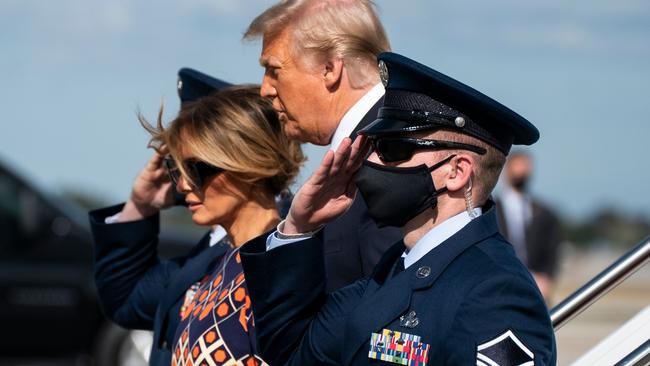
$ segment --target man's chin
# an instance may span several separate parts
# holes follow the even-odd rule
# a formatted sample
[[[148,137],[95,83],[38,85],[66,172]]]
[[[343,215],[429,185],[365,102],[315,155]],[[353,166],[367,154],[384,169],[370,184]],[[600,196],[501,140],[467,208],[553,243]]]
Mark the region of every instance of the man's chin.
[[[306,131],[297,127],[298,123],[288,120],[284,121],[284,132],[287,137],[291,140],[298,141],[301,143],[310,143],[315,145],[324,146],[329,144],[329,141],[322,141],[317,134],[313,134]]]
[[[302,143],[306,143],[311,142],[302,132],[302,131],[294,129],[289,128],[285,128],[285,135],[291,140],[298,141]]]

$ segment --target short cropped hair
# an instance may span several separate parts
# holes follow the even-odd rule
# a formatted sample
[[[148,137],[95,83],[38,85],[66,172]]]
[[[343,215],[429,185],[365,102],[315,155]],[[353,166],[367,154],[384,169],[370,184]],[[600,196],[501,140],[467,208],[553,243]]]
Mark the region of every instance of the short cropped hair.
[[[476,167],[473,173],[472,182],[472,189],[475,193],[474,199],[478,206],[482,206],[487,201],[496,185],[506,160],[506,156],[500,151],[493,146],[477,138],[467,135],[448,130],[440,130],[434,133],[435,138],[443,140],[473,145],[481,147],[485,149],[486,153],[482,155],[477,153],[465,150],[451,150],[454,153],[468,153],[474,156],[476,163]],[[450,150],[445,150],[447,154]]]
[[[363,88],[379,82],[379,77],[376,58],[379,53],[390,51],[390,45],[385,31],[378,17],[375,4],[369,0],[283,0],[265,11],[253,20],[244,35],[244,39],[264,38],[267,43],[291,26],[292,55],[298,60],[306,61],[307,65],[314,60],[321,61],[325,59],[338,58],[342,59],[348,73],[350,83],[353,88]]]
[[[253,86],[237,86],[224,89],[185,105],[174,120],[165,128],[162,122],[162,107],[158,117],[157,126],[152,126],[140,114],[139,119],[144,128],[152,135],[150,145],[159,147],[164,144],[185,178],[195,186],[182,167],[181,161],[189,155],[216,167],[224,169],[234,179],[255,185],[261,185],[270,194],[277,195],[287,188],[293,181],[305,159],[298,142],[292,141],[285,136],[283,128],[269,100],[260,96],[258,85]]]

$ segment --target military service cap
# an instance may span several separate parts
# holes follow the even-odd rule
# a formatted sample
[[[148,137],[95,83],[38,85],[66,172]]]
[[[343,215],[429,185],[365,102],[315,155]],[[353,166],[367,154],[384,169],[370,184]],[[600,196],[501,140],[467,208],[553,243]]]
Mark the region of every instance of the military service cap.
[[[179,97],[181,100],[181,105],[185,103],[194,101],[200,98],[208,95],[215,91],[231,86],[232,84],[213,77],[193,69],[189,68],[181,68],[178,73],[178,81],[177,86]]]
[[[539,139],[538,129],[523,117],[491,98],[464,84],[430,68],[398,54],[388,52],[378,55],[381,80],[386,88],[384,103],[378,114],[378,119],[363,129],[358,133],[368,136],[378,136],[400,134],[410,132],[443,129],[448,129],[475,137],[495,147],[507,155],[512,144],[530,145]]]

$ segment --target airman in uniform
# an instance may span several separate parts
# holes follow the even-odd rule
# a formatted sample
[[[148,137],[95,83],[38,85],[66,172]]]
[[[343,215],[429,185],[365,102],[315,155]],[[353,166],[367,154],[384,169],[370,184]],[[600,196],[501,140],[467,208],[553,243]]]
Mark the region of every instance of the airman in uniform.
[[[297,193],[287,218],[271,236],[258,238],[244,245],[241,251],[244,269],[252,299],[261,354],[271,365],[364,365],[377,364],[430,365],[556,365],[556,347],[552,325],[543,298],[526,268],[516,257],[512,246],[498,231],[495,207],[490,197],[511,146],[515,144],[529,145],[539,140],[538,130],[524,118],[491,98],[445,75],[398,54],[384,53],[379,56],[380,73],[387,91],[377,120],[361,130],[354,144],[347,138],[336,152],[327,153],[319,168]],[[326,276],[323,261],[322,225],[344,213],[354,198],[356,187],[367,203],[369,213],[379,226],[400,226],[404,237],[386,252],[370,276],[330,294],[325,291]]]

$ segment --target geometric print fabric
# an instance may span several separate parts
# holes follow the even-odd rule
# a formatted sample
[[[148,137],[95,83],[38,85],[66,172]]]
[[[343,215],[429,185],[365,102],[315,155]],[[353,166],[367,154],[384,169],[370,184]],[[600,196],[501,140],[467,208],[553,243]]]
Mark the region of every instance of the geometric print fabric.
[[[254,325],[250,299],[245,281],[238,248],[231,248],[217,261],[212,272],[189,289],[179,315],[181,319],[174,338],[174,350],[171,366],[214,366],[223,365],[268,366],[256,353]]]

